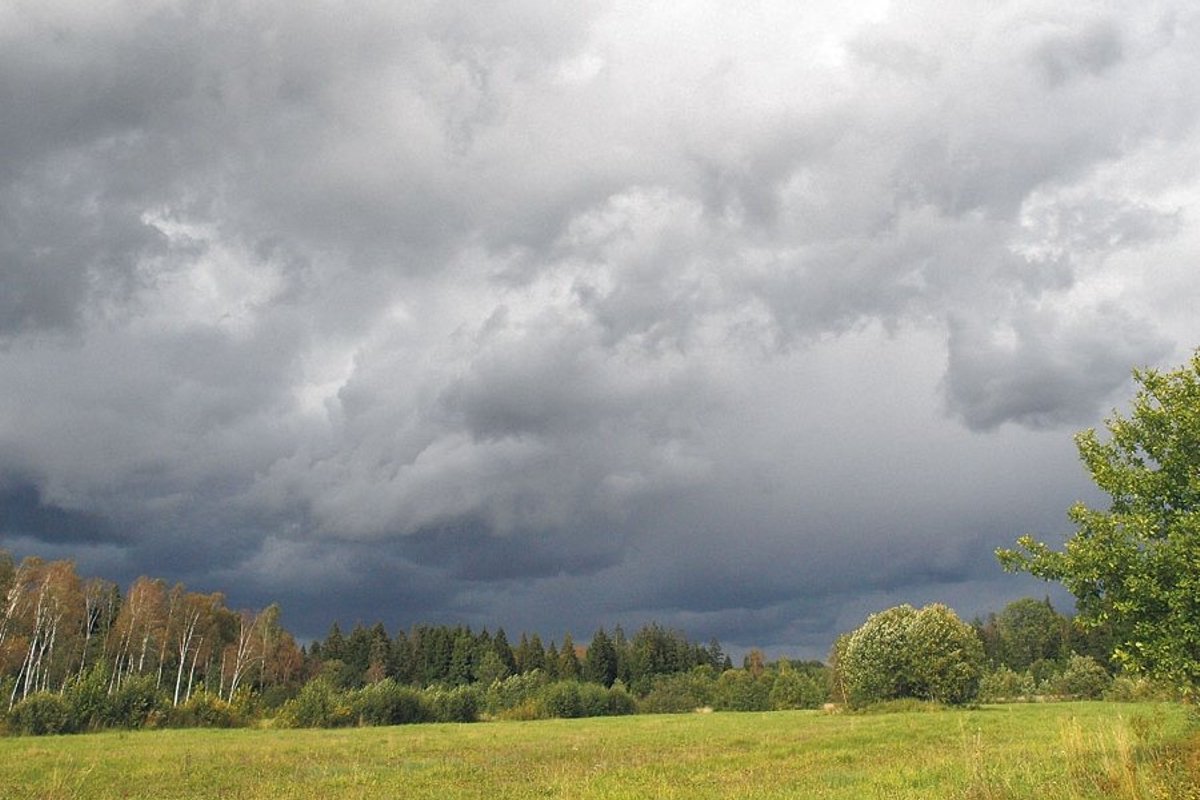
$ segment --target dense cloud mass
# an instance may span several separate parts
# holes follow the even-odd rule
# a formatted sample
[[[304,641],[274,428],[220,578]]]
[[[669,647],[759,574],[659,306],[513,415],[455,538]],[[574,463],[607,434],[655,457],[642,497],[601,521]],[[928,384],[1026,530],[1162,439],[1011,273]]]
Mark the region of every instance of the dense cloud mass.
[[[791,2],[361,3],[16,0],[0,8],[0,548],[77,559],[82,572],[126,580],[144,572],[228,593],[235,605],[282,601],[286,622],[302,637],[322,634],[331,621],[461,622],[585,638],[598,626],[656,621],[731,645],[823,656],[834,635],[885,604],[942,600],[971,615],[1043,588],[1000,573],[991,552],[1022,533],[1066,530],[1065,507],[1090,493],[1069,436],[1126,401],[1133,366],[1178,364],[1198,343],[1196,255],[1200,254],[1200,15],[1188,3],[795,3]]]

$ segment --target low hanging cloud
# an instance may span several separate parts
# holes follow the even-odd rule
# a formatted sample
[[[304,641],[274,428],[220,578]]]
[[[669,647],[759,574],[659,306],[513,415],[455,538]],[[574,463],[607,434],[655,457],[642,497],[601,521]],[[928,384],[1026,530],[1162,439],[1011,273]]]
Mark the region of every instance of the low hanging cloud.
[[[775,2],[658,7],[635,3],[365,4],[355,12],[274,3],[13,3],[0,12],[0,408],[0,547],[72,557],[121,579],[145,572],[227,591],[244,603],[281,599],[302,635],[320,634],[332,619],[443,620],[588,633],[598,625],[658,619],[734,642],[818,651],[857,614],[894,600],[951,598],[1000,604],[1026,586],[997,576],[990,552],[1026,530],[1061,530],[1066,505],[1090,491],[1075,465],[1068,434],[1123,401],[1133,366],[1178,363],[1199,339],[1189,297],[1196,291],[1197,14],[1182,2],[1069,8],[1050,3],[868,4],[847,8]]]

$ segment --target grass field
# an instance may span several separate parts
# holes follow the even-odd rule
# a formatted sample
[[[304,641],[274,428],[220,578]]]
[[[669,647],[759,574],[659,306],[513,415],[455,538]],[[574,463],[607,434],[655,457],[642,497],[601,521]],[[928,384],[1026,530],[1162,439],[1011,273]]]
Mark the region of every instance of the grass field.
[[[188,730],[117,732],[67,737],[0,738],[0,798],[669,798],[970,798],[974,800],[1082,798],[1199,799],[1200,751],[1185,708],[1178,705],[1075,703],[997,706],[971,710],[833,716],[815,712],[727,713],[336,730]]]

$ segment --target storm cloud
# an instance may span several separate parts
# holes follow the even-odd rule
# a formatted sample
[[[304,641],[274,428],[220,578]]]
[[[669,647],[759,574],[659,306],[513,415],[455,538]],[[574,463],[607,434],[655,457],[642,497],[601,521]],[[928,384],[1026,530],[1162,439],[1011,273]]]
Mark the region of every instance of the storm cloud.
[[[701,638],[821,657],[836,634],[885,604],[942,600],[974,615],[1043,587],[1000,573],[991,552],[1028,530],[1055,538],[1071,502],[1092,497],[1069,436],[1126,402],[1132,367],[1178,364],[1198,343],[1200,16],[1187,3],[901,3],[683,2],[294,4],[278,2],[17,2],[0,11],[0,545],[16,553],[75,558],[83,572],[126,581],[142,572],[226,592],[237,605],[282,601],[286,623],[303,637],[321,635],[331,622],[457,622],[585,638],[597,627],[657,620]]]

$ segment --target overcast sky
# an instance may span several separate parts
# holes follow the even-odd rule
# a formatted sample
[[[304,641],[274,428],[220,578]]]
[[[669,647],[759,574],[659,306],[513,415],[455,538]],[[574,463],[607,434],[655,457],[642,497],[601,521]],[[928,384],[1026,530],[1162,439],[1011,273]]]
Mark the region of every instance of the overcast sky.
[[[587,639],[597,626],[634,628],[650,619],[737,648],[822,657],[836,635],[893,603],[945,601],[968,618],[1048,587],[1000,572],[992,552],[1027,531],[1061,542],[1071,502],[1095,499],[1070,437],[1129,402],[1133,366],[1180,364],[1200,342],[1200,136],[1200,17],[1193,2],[571,2],[7,0],[0,2],[0,546],[16,554],[75,558],[81,572],[126,582],[143,573],[226,594],[234,607],[282,602],[285,624],[302,638],[323,635],[330,624],[448,622]]]

